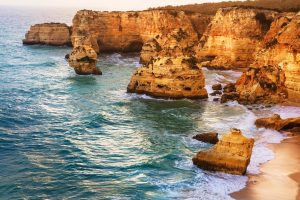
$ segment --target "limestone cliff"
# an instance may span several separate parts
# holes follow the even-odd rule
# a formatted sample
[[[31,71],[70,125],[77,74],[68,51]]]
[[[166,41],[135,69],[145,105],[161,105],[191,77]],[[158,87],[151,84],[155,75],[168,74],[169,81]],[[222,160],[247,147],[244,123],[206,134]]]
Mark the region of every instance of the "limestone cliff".
[[[70,56],[69,62],[76,72],[82,74],[89,74],[95,71],[96,60],[93,56],[81,52],[87,52],[86,49],[89,48],[89,52],[93,50],[98,54],[101,52],[136,52],[141,50],[143,45],[141,61],[145,64],[158,55],[162,57],[170,57],[166,60],[172,59],[177,56],[183,56],[191,50],[205,29],[211,18],[198,14],[188,14],[178,11],[160,11],[122,12],[100,12],[83,10],[77,12],[73,20],[72,41],[74,48]],[[88,59],[82,59],[85,54]],[[167,45],[168,49],[163,46]],[[183,48],[185,49],[182,55]],[[186,40],[180,43],[184,39]]]
[[[284,13],[278,16],[272,24],[270,29],[264,39],[264,45],[262,49],[256,53],[255,61],[250,66],[249,70],[243,74],[241,78],[237,81],[236,86],[237,92],[240,94],[239,99],[248,101],[249,103],[266,101],[275,103],[287,100],[295,102],[300,102],[300,11],[298,14]]]
[[[209,68],[226,69],[247,68],[253,62],[255,54],[262,45],[262,40],[275,16],[276,12],[256,9],[249,9],[233,7],[234,8],[227,8],[219,9],[206,30],[201,39],[198,49],[197,58],[204,62],[201,64]]]
[[[165,34],[181,27],[187,30],[192,30],[201,37],[210,19],[209,17],[199,14],[185,14],[184,12],[176,11],[162,11],[158,10],[152,11],[126,12],[101,12],[85,10],[82,10],[77,12],[73,19],[73,28],[72,41],[74,44],[74,39],[84,31],[89,34],[92,46],[97,53],[102,52],[139,52],[141,49],[144,43],[158,35]]]
[[[67,45],[71,45],[71,35],[70,26],[69,28],[66,24],[56,23],[45,23],[43,24],[38,24],[31,26],[29,31],[26,33],[25,38],[23,41],[23,44],[31,45],[36,44],[43,44],[56,46]]]

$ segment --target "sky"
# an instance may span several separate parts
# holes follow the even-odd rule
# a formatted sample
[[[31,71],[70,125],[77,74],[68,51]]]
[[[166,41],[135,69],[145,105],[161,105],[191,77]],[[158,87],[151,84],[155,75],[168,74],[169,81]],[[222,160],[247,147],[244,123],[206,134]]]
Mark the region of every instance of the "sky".
[[[222,0],[0,0],[0,5],[19,6],[33,6],[50,7],[48,6],[55,7],[73,7],[82,9],[113,10],[141,10],[146,9],[150,7],[154,7],[168,5],[180,5],[198,3],[213,2],[217,2]]]

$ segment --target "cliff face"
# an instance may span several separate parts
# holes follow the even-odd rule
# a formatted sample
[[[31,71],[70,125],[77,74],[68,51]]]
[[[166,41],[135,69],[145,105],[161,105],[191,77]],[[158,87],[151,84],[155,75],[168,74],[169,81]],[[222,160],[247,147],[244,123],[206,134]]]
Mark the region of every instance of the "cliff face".
[[[259,99],[262,94],[266,97],[262,98],[267,101],[271,100],[277,102],[287,99],[294,102],[300,102],[300,13],[294,14],[287,13],[287,14],[280,14],[272,24],[270,29],[264,39],[264,48],[257,52],[255,61],[251,64],[250,68],[238,81],[236,85],[238,91],[241,99],[246,99],[250,93],[253,99]],[[246,81],[251,79],[257,79],[256,80],[260,79],[259,84],[269,86],[256,90],[259,87],[254,82]],[[249,74],[250,70],[258,72],[265,71],[262,76],[260,72],[252,75],[253,78],[250,78]],[[262,84],[264,83],[272,83],[270,84]],[[268,68],[270,70],[263,70]],[[252,93],[248,92],[252,90]]]
[[[221,9],[217,12],[200,41],[197,56],[202,62],[203,66],[210,68],[224,69],[247,68],[253,62],[256,51],[262,47],[262,41],[276,13],[269,11],[254,9],[249,9],[237,8],[227,8]]]
[[[190,14],[188,15],[183,12],[173,11],[153,11],[131,12],[100,12],[84,10],[77,12],[73,20],[72,39],[72,43],[74,47],[70,56],[69,63],[75,70],[79,74],[100,74],[96,67],[96,60],[94,55],[103,52],[136,52],[142,50],[141,57],[141,61],[145,64],[158,55],[162,57],[168,56],[173,57],[178,55],[183,57],[181,45],[185,47],[187,52],[193,47],[205,29],[210,19],[211,18],[197,14]],[[188,42],[180,43],[180,41],[188,38]],[[171,33],[174,33],[165,38],[164,36]],[[169,49],[165,48],[166,44]]]
[[[26,33],[25,38],[23,41],[23,44],[31,45],[36,44],[42,44],[58,46],[65,45],[71,45],[71,35],[70,26],[69,28],[66,24],[56,23],[45,23],[43,24],[38,24],[31,26],[29,31]]]
[[[209,22],[210,18],[199,14],[192,14],[188,15],[183,12],[175,11],[158,11],[160,10],[152,11],[130,12],[102,12],[84,10],[78,11],[73,20],[73,27],[72,42],[73,44],[75,39],[82,31],[86,31],[90,36],[91,43],[93,48],[97,53],[102,52],[136,52],[140,51],[144,43],[158,35],[168,33],[174,30],[174,29],[182,27],[186,29],[193,29],[197,34],[201,35]]]

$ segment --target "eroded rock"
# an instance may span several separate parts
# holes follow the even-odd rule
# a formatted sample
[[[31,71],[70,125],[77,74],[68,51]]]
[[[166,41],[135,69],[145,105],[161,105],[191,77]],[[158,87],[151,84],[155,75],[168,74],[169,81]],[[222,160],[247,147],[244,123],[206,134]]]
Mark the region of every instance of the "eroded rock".
[[[214,132],[209,132],[211,133],[206,133],[198,134],[194,136],[193,135],[193,139],[195,139],[199,141],[212,144],[216,144],[219,140],[218,137],[218,133]]]
[[[234,174],[241,175],[245,175],[246,173],[247,167],[250,162],[254,140],[247,138],[243,136],[240,130],[236,129],[231,129],[230,133],[226,135],[215,145],[210,150],[204,151],[200,151],[193,159],[193,163],[202,169],[212,171],[217,171]]]
[[[218,10],[201,39],[197,53],[197,57],[202,61],[202,66],[212,69],[225,69],[248,68],[255,58],[255,54],[263,45],[262,41],[274,18],[277,13],[272,11],[257,9],[231,7],[229,8],[223,8]]]
[[[279,131],[298,132],[300,132],[300,117],[284,119],[281,119],[280,115],[276,114],[275,113],[272,117],[266,118],[261,118],[256,120],[255,124],[258,128],[265,127],[263,128],[273,129]]]
[[[25,39],[23,39],[23,44],[29,45],[40,44],[51,45],[56,46],[67,45],[71,45],[71,35],[70,26],[69,28],[66,24],[60,23],[44,23],[42,24],[38,24],[31,26],[29,31],[25,34]]]
[[[131,78],[130,82],[126,90],[131,93],[146,94],[156,97],[173,98],[207,98],[208,96],[207,92],[205,88],[205,81],[202,69],[198,67],[196,61],[195,63],[195,58],[181,56],[176,58],[172,57],[158,57],[151,62],[139,68],[134,74]]]

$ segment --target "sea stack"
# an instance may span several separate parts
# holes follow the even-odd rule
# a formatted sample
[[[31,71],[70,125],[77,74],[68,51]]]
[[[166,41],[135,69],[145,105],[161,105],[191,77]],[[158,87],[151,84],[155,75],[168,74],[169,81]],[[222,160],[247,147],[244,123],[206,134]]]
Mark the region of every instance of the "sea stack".
[[[240,175],[245,175],[246,173],[247,167],[250,162],[250,160],[254,143],[254,139],[250,139],[243,136],[241,131],[237,129],[231,129],[230,133],[224,136],[212,149],[205,151],[200,151],[193,159],[193,163],[200,168],[205,170],[216,171]]]
[[[205,78],[201,68],[198,63],[196,58],[193,55],[193,48],[197,40],[197,35],[193,29],[187,29],[179,28],[165,35],[155,37],[144,45],[148,48],[143,47],[141,55],[143,66],[135,71],[126,90],[131,93],[146,94],[156,97],[169,98],[196,98],[203,99],[209,97],[205,88]]]
[[[25,34],[25,39],[23,39],[23,44],[29,45],[40,44],[56,46],[69,45],[71,45],[71,32],[70,27],[63,23],[45,23],[41,24],[38,24],[31,26],[29,31]]]

